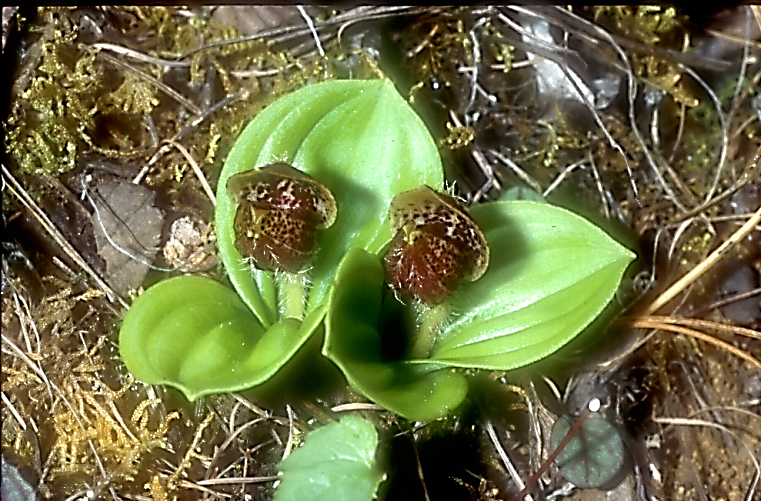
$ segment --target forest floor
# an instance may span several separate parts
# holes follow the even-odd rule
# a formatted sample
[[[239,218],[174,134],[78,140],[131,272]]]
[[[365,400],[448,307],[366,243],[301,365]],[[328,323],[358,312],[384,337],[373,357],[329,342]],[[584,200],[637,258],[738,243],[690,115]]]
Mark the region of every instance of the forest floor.
[[[708,14],[665,7],[478,7],[456,8],[358,7],[337,11],[317,7],[111,7],[3,9],[4,109],[2,292],[2,430],[3,488],[44,499],[269,499],[277,482],[278,462],[311,430],[350,412],[363,415],[381,431],[381,463],[387,472],[380,499],[513,499],[550,454],[548,434],[560,415],[577,416],[594,397],[625,443],[627,460],[613,483],[596,488],[576,488],[553,465],[530,491],[532,499],[657,499],[749,501],[761,497],[761,221],[761,7],[746,5]],[[271,102],[292,91],[323,80],[388,77],[422,117],[439,146],[447,180],[468,205],[498,199],[511,189],[516,197],[536,196],[585,216],[638,254],[615,299],[616,321],[598,328],[595,345],[572,343],[556,354],[556,363],[532,365],[517,371],[470,373],[473,391],[465,406],[440,421],[417,423],[365,404],[334,369],[329,389],[252,390],[204,397],[191,404],[175,389],[135,382],[122,363],[117,342],[120,323],[131,302],[148,287],[170,276],[191,273],[225,281],[214,242],[214,189],[225,158],[243,127]],[[319,338],[301,351],[318,350]]]

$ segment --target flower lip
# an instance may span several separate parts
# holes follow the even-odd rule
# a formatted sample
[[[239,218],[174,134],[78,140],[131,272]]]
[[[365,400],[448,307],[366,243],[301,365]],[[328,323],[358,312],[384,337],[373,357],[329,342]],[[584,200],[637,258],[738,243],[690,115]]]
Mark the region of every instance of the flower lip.
[[[337,208],[334,196],[326,187],[306,174],[285,163],[276,163],[231,176],[227,183],[227,192],[233,203],[238,205],[234,222],[235,246],[241,255],[252,260],[256,267],[263,270],[281,270],[297,274],[307,266],[316,249],[316,230],[330,227],[336,220]]]
[[[475,281],[483,275],[488,267],[490,256],[488,244],[482,231],[471,217],[464,211],[455,198],[436,191],[425,184],[419,188],[401,193],[392,200],[389,215],[393,231],[398,232],[405,227],[421,230],[440,238],[448,240],[466,255],[469,264],[466,268],[464,278],[470,281]]]
[[[229,178],[227,184],[227,191],[234,204],[239,204],[243,201],[249,201],[255,208],[265,209],[304,210],[314,214],[318,229],[327,229],[334,223],[337,216],[337,204],[331,191],[321,183],[290,165],[282,162],[276,162],[259,168],[234,175]]]
[[[411,296],[430,306],[443,302],[456,290],[462,280],[475,281],[483,275],[489,263],[489,249],[484,234],[472,218],[462,209],[454,198],[437,192],[424,185],[417,189],[399,194],[392,200],[389,216],[392,228],[396,233],[384,258],[386,280],[393,289],[405,295]]]

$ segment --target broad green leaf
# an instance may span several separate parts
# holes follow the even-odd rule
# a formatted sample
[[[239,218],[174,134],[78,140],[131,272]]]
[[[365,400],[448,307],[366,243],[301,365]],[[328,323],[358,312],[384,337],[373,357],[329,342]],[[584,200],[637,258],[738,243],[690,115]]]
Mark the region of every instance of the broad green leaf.
[[[373,499],[378,486],[385,476],[376,466],[375,453],[378,443],[377,431],[371,423],[358,417],[348,416],[337,422],[315,430],[307,434],[304,445],[295,451],[280,463],[279,468],[283,473],[282,479],[275,493],[274,501],[369,501]]]
[[[137,299],[125,316],[120,333],[119,342],[121,355],[129,371],[140,381],[151,384],[165,384],[179,389],[192,401],[203,395],[244,389],[263,382],[273,375],[298,349],[321,320],[323,312],[319,309],[307,317],[303,324],[293,319],[286,319],[273,324],[266,331],[234,291],[213,280],[195,276],[180,276],[161,282],[150,288]]]
[[[548,204],[526,201],[486,203],[472,208],[468,211],[485,233],[491,252],[491,262],[485,275],[476,282],[463,284],[452,300],[453,319],[442,331],[432,356],[423,363],[435,362],[451,366],[506,370],[525,365],[550,355],[576,336],[599,315],[612,298],[628,265],[636,255],[616,242],[600,229],[572,212]]]
[[[597,488],[609,482],[619,471],[623,465],[624,459],[624,446],[620,435],[614,426],[601,417],[588,417],[558,455],[555,461],[558,465],[562,474],[571,482],[579,488]],[[572,428],[573,422],[569,416],[563,416],[558,419],[553,427],[550,440],[552,449],[556,449]]]
[[[430,420],[440,417],[461,404],[467,393],[467,382],[464,376],[453,371],[433,364],[412,364],[405,361],[385,361],[381,352],[381,337],[378,328],[384,291],[384,273],[379,257],[356,248],[349,251],[339,267],[329,301],[326,323],[326,336],[323,353],[341,369],[351,385],[372,401],[411,420]]]
[[[350,247],[359,247],[376,253],[390,237],[390,230],[385,220],[391,198],[398,193],[426,184],[439,190],[443,185],[443,173],[436,145],[423,123],[388,80],[326,82],[310,86],[279,99],[264,110],[243,131],[227,159],[218,182],[215,218],[220,255],[235,288],[263,325],[268,326],[276,321],[278,297],[293,293],[275,281],[273,273],[252,270],[235,248],[233,225],[236,210],[227,195],[226,186],[230,176],[277,161],[289,163],[316,179],[333,192],[338,206],[338,218],[332,227],[318,233],[318,251],[308,272],[312,283],[306,303],[307,314],[325,302],[338,262]]]

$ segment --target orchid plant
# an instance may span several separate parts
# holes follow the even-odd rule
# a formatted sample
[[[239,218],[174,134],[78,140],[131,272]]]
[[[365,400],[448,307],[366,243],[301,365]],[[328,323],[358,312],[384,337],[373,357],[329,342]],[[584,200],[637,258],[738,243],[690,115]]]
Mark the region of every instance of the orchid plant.
[[[463,403],[469,388],[461,369],[509,370],[548,357],[580,333],[608,304],[634,254],[584,219],[564,209],[533,201],[497,201],[464,209],[446,190],[437,146],[421,120],[388,80],[347,80],[314,84],[281,98],[261,112],[242,133],[226,161],[218,182],[215,220],[220,256],[234,290],[212,279],[183,275],[160,282],[138,297],[126,315],[120,333],[120,350],[126,366],[140,382],[173,386],[192,400],[208,394],[241,390],[263,383],[283,367],[308,339],[324,326],[323,354],[340,368],[350,385],[371,400],[411,420],[438,418]]]

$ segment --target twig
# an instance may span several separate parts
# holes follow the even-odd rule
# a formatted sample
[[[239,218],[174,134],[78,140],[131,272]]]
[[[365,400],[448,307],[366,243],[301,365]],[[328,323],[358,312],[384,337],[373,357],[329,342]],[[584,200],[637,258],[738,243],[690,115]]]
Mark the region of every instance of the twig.
[[[209,477],[212,469],[215,465],[220,455],[227,449],[234,439],[249,427],[255,424],[265,421],[267,418],[261,417],[250,421],[239,427],[227,437],[223,443],[215,452],[207,468],[207,478]]]
[[[179,143],[171,139],[169,139],[164,142],[176,147],[186,159],[191,166],[195,174],[202,186],[207,196],[213,205],[216,206],[216,199],[213,191],[201,169],[187,150]]]
[[[3,163],[2,168],[3,175],[8,181],[7,187],[10,191],[32,214],[39,223],[50,235],[61,248],[82,270],[86,272],[105,293],[111,302],[118,302],[124,309],[128,309],[129,305],[92,269],[73,246],[69,243],[41,209],[37,205]]]
[[[733,412],[747,416],[751,418],[761,420],[761,415],[758,414],[743,408],[732,406],[713,406],[711,407],[707,407],[695,410],[689,414],[689,418],[690,417],[703,413],[713,413],[719,411],[728,411]]]
[[[715,177],[710,189],[705,198],[706,203],[712,198],[718,187],[726,160],[729,137],[727,118],[724,113],[721,106],[721,102],[716,94],[707,82],[695,71],[690,67],[680,64],[679,68],[684,72],[691,76],[705,91],[709,96],[713,102],[716,108],[722,131],[722,140],[719,160]]]
[[[601,198],[601,203],[604,210],[604,215],[606,219],[610,219],[610,212],[609,205],[607,202],[599,173],[595,163],[593,155],[589,154],[588,158],[597,189]]]
[[[677,130],[677,134],[673,144],[669,155],[667,161],[669,163],[673,162],[675,156],[679,145],[681,141],[682,136],[684,129],[686,117],[686,104],[682,101],[680,111],[679,124]]]
[[[753,216],[740,228],[716,249],[703,261],[685,275],[655,299],[645,312],[651,314],[658,310],[683,291],[687,286],[691,284],[722,259],[736,243],[745,238],[761,220],[761,208],[759,208]]]
[[[752,13],[750,7],[746,6],[746,20],[744,34],[743,53],[739,72],[731,105],[727,118],[727,122],[731,123],[733,117],[737,109],[740,99],[739,99],[742,88],[742,84],[747,70],[750,44],[750,36]]]
[[[267,412],[255,405],[250,402],[246,399],[236,394],[231,394],[235,399],[243,405],[256,414],[262,417],[270,417],[270,413]]]
[[[546,199],[548,195],[557,188],[557,187],[569,173],[576,169],[584,164],[584,162],[588,161],[588,157],[585,157],[567,166],[555,179],[554,179],[546,190],[541,195]]]
[[[113,64],[133,73],[145,81],[150,83],[183,106],[194,115],[199,116],[204,112],[197,106],[176,90],[153,76],[138,69],[125,62],[106,53],[100,52],[101,57]]]
[[[260,477],[231,477],[212,479],[198,481],[197,484],[202,486],[211,485],[241,484],[251,484],[275,481],[282,478],[279,476],[264,476]]]
[[[413,436],[411,439],[411,443],[415,456],[418,477],[420,480],[423,490],[424,498],[425,501],[431,501],[428,491],[423,470],[415,437]]]
[[[282,68],[275,68],[267,70],[261,70],[254,68],[246,70],[235,71],[237,70],[230,71],[230,75],[231,75],[237,78],[264,77],[269,76],[273,76],[281,73],[285,70],[295,66],[295,63],[290,63]]]
[[[491,441],[498,453],[512,479],[518,488],[522,490],[526,488],[521,478],[505,451],[495,432],[493,425],[490,421],[487,421],[484,426]],[[524,499],[529,501],[533,501],[531,494],[525,494]]]
[[[472,50],[473,64],[471,74],[471,87],[468,101],[463,114],[467,126],[471,126],[471,118],[469,115],[470,109],[474,106],[478,82],[478,72],[481,61],[481,52],[479,39],[476,35],[475,30],[486,23],[490,19],[487,17],[480,17],[468,32],[472,46]]]
[[[675,252],[678,245],[680,239],[682,235],[694,221],[694,218],[690,218],[690,219],[683,221],[677,228],[672,239],[667,256],[667,261],[671,261],[673,257],[673,253]]]
[[[295,25],[276,28],[260,32],[252,35],[209,43],[188,51],[177,58],[182,60],[202,51],[222,47],[228,45],[254,41],[265,38],[271,38],[271,43],[279,43],[310,34],[310,29]],[[398,15],[405,11],[412,11],[414,7],[406,6],[370,7],[358,7],[315,24],[315,30],[319,31],[324,28],[338,24],[360,22]]]
[[[129,48],[108,43],[95,43],[89,46],[81,44],[77,47],[81,50],[87,50],[88,48],[105,50],[109,50],[143,62],[170,67],[187,67],[191,66],[191,62],[177,61],[173,61],[157,58]]]
[[[675,217],[671,223],[677,223],[693,216],[717,204],[732,195],[755,177],[756,172],[761,165],[761,148],[760,146],[753,160],[744,171],[740,178],[733,186],[710,200],[706,200],[703,204]]]
[[[198,490],[214,496],[220,498],[229,499],[234,495],[226,493],[218,492],[203,486],[198,483],[191,482],[186,480],[180,480],[177,484],[178,487],[181,487]]]
[[[529,31],[503,13],[499,12],[497,15],[498,19],[522,36],[528,38],[538,46],[552,52],[559,52],[578,56],[577,52],[573,50],[563,46],[548,42]],[[542,16],[538,16],[534,13],[522,7],[516,6],[508,6],[507,8],[523,14],[535,16],[544,19]]]
[[[693,315],[699,315],[717,308],[758,295],[761,295],[761,287],[757,287],[748,291],[730,296],[722,300],[713,303],[707,306],[698,309],[691,313]]]
[[[503,163],[513,171],[516,175],[519,178],[531,187],[535,191],[538,193],[542,193],[541,185],[514,162],[509,158],[500,154],[497,150],[489,150],[489,152],[497,159]]]
[[[479,148],[471,148],[471,155],[478,166],[486,178],[486,180],[473,196],[473,203],[477,202],[493,187],[499,188],[500,184],[497,179],[491,166]]]
[[[188,132],[205,120],[218,110],[239,99],[245,99],[248,95],[248,91],[243,91],[233,95],[229,95],[222,99],[206,110],[173,136],[170,141],[176,142]],[[139,184],[147,173],[150,168],[154,165],[163,154],[169,151],[171,147],[170,143],[165,142],[163,145],[151,158],[132,181],[135,184]]]
[[[714,337],[696,330],[690,329],[684,327],[653,321],[649,321],[647,317],[635,320],[629,324],[635,328],[658,329],[683,334],[699,339],[718,347],[724,349],[738,357],[750,363],[761,370],[761,362],[747,353],[726,342],[720,340]]]
[[[433,28],[430,31],[423,39],[423,40],[416,45],[413,49],[408,50],[405,55],[409,60],[421,52],[425,47],[429,45],[434,35],[437,33],[440,26],[439,24],[434,24]]]

